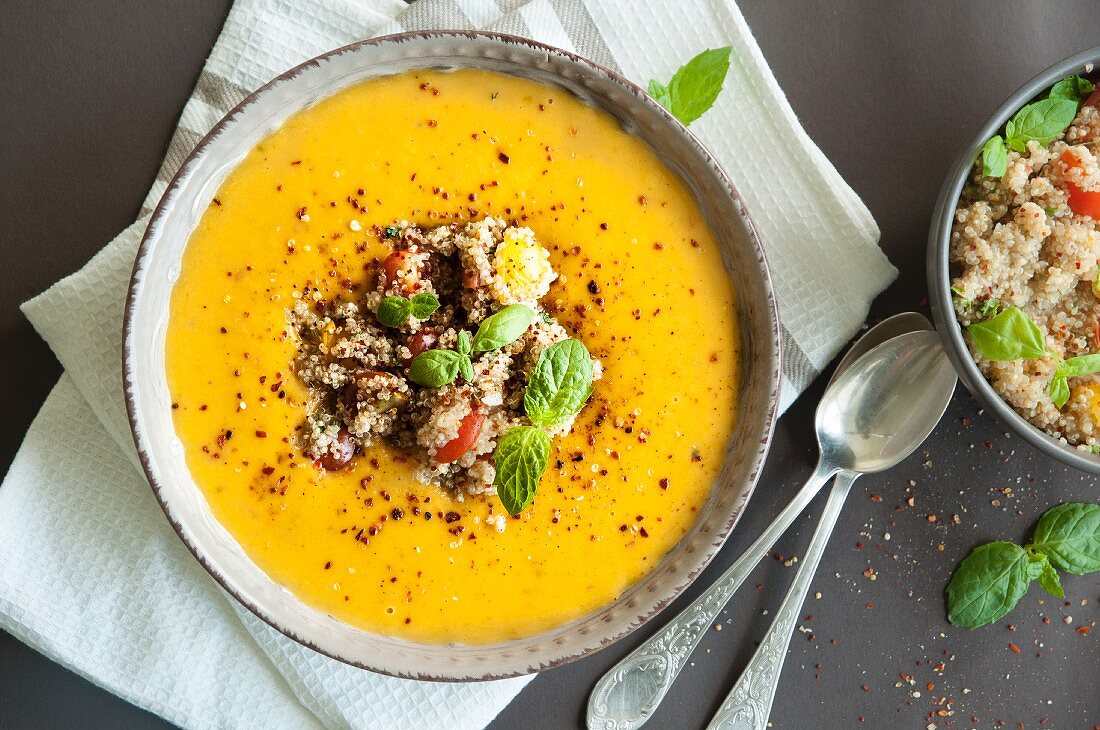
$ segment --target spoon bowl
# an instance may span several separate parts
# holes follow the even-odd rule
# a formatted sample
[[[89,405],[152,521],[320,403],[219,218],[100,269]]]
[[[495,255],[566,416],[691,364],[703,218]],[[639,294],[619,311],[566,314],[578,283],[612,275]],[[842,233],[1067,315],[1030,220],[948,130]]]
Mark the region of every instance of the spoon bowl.
[[[822,460],[830,462],[838,468],[862,473],[874,473],[890,468],[911,454],[924,440],[941,417],[953,392],[954,371],[934,332],[914,331],[897,336],[873,348],[837,377],[827,389],[818,408],[815,423]]]

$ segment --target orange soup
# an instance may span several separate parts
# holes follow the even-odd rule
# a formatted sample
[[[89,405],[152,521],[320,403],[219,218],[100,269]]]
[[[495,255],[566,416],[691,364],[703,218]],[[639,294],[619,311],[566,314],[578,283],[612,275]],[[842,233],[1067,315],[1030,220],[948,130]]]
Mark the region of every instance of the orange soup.
[[[564,91],[490,71],[418,72],[371,80],[341,92],[294,116],[250,153],[221,187],[190,240],[174,290],[166,348],[175,422],[192,474],[218,518],[261,568],[304,601],[364,630],[425,642],[485,643],[536,634],[602,607],[652,569],[688,530],[718,475],[735,422],[740,363],[734,298],[718,247],[687,187],[646,145]],[[295,345],[288,335],[287,310],[304,297],[323,299],[370,277],[371,265],[391,248],[381,230],[404,220],[429,227],[481,219],[487,215],[532,228],[560,276],[545,299],[560,322],[602,362],[603,376],[570,435],[554,439],[549,464],[532,505],[498,529],[486,519],[502,511],[495,495],[459,496],[417,480],[409,458],[378,443],[339,471],[322,472],[296,445],[306,391],[294,372]]]

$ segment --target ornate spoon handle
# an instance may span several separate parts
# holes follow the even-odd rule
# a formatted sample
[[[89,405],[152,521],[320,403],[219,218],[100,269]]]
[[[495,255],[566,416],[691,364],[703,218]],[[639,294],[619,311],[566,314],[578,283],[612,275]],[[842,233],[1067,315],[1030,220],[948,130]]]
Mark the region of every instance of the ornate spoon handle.
[[[814,472],[795,497],[755,541],[715,583],[664,627],[624,658],[597,682],[589,699],[586,726],[591,730],[632,730],[643,725],[656,709],[705,632],[713,623],[728,600],[763,556],[805,508],[829,478],[838,471],[820,459]]]
[[[851,486],[860,473],[842,470],[836,478],[820,520],[795,578],[761,644],[722,705],[709,724],[706,730],[764,730],[767,725],[780,674],[790,640],[807,593]]]

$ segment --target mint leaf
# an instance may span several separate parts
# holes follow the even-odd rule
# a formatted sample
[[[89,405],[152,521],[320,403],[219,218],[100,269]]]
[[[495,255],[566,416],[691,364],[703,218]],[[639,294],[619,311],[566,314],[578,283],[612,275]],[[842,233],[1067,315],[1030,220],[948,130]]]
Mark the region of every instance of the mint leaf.
[[[649,94],[686,126],[697,119],[711,107],[720,93],[729,68],[732,48],[728,47],[706,50],[696,56],[678,70],[674,75],[666,87],[655,81],[650,82],[648,88]]]
[[[987,359],[998,361],[1022,359],[1040,359],[1047,354],[1044,337],[1038,327],[1024,312],[1014,307],[1008,307],[989,320],[973,323],[967,327],[973,346]]]
[[[524,399],[524,408],[531,421],[536,425],[548,428],[561,424],[576,416],[583,408],[592,392],[593,373],[591,356],[583,344],[578,340],[570,338],[554,344],[542,350],[527,383]]]
[[[1055,568],[1076,575],[1100,571],[1100,504],[1078,503],[1065,503],[1048,510],[1039,520],[1029,547],[1044,554]]]
[[[1057,368],[1067,377],[1078,377],[1084,375],[1100,372],[1100,353],[1072,357],[1067,359]]]
[[[1048,391],[1054,405],[1060,410],[1070,398],[1071,392],[1065,375],[1059,367],[1056,371],[1049,385]]]
[[[548,464],[551,444],[550,437],[540,429],[528,426],[519,426],[511,429],[500,439],[493,455],[496,471],[494,483],[499,497],[506,510],[513,515],[519,514],[530,504],[535,495],[539,481]]]
[[[384,326],[394,328],[404,325],[407,321],[410,315],[412,309],[412,305],[409,300],[399,296],[387,296],[381,301],[376,315],[379,322]]]
[[[990,177],[1000,178],[1005,174],[1007,167],[1007,151],[1004,139],[998,134],[988,140],[983,146],[982,153],[983,175]]]
[[[409,370],[409,377],[413,382],[426,387],[440,387],[454,381],[458,374],[463,356],[456,352],[448,350],[430,350],[420,354],[413,360]]]
[[[424,292],[413,296],[411,300],[411,312],[412,316],[419,320],[424,320],[431,316],[440,306],[440,303],[436,296],[430,293]]]
[[[1056,571],[1045,556],[1041,557],[1041,567],[1036,578],[1040,586],[1048,593],[1060,599],[1065,599],[1065,594]]]
[[[468,355],[460,353],[459,362],[459,372],[467,382],[472,382],[474,378],[474,372],[472,367],[472,363]]]
[[[1088,80],[1078,75],[1074,75],[1064,79],[1055,84],[1051,89],[1049,93],[1049,98],[1060,98],[1073,100],[1075,102],[1079,102],[1087,97],[1094,89],[1094,85]]]
[[[483,320],[473,338],[471,345],[473,351],[482,352],[501,348],[515,341],[525,332],[535,317],[535,313],[529,306],[514,304],[506,307]]]
[[[1048,98],[1026,105],[1007,123],[1005,135],[1008,146],[1020,152],[1026,151],[1026,142],[1035,141],[1041,145],[1046,145],[1065,130],[1073,120],[1077,112],[1077,101],[1061,98]]]
[[[1039,574],[1032,564],[1027,553],[1022,547],[1009,542],[999,541],[980,546],[972,551],[956,570],[946,589],[948,609],[948,620],[954,625],[972,629],[998,620],[1008,613],[1026,592],[1031,580]]]
[[[651,97],[663,107],[669,109],[671,105],[671,99],[669,95],[669,91],[667,87],[655,80],[650,80],[648,84],[647,91]]]

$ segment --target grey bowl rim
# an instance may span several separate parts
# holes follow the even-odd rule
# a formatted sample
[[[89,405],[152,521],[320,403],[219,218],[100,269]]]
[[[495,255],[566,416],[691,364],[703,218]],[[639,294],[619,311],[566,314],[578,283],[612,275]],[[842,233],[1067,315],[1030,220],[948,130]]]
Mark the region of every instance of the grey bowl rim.
[[[144,476],[170,525],[190,553],[219,586],[264,623],[290,639],[326,657],[385,676],[446,683],[491,681],[534,674],[579,660],[614,644],[651,621],[685,592],[721,552],[741,517],[759,482],[770,450],[779,413],[783,359],[779,306],[766,251],[755,222],[741,194],[724,169],[695,134],[656,101],[646,91],[620,73],[586,57],[539,41],[511,34],[480,30],[443,29],[406,31],[374,37],[339,46],[297,64],[251,92],[218,120],[183,160],[151,214],[136,253],[123,313],[122,378],[127,417]],[[190,539],[176,520],[153,474],[150,455],[142,446],[140,419],[134,397],[129,362],[133,318],[139,277],[148,255],[153,224],[161,217],[194,158],[203,153],[214,137],[257,97],[323,61],[365,47],[436,37],[462,38],[513,44],[560,56],[618,84],[656,110],[704,160],[733,201],[754,248],[766,301],[758,302],[767,319],[771,336],[767,343],[757,343],[770,357],[770,390],[765,399],[763,431],[752,460],[747,487],[719,531],[718,540],[708,548],[697,570],[688,573],[661,602],[618,633],[604,638],[599,644],[564,655],[528,671],[487,672],[481,676],[458,679],[445,675],[397,673],[340,656],[320,648],[279,623],[237,592]]]
[[[956,205],[982,144],[995,133],[1023,106],[1052,84],[1067,76],[1084,71],[1086,66],[1100,67],[1100,45],[1079,52],[1046,68],[1021,86],[1001,104],[958,157],[950,169],[935,206],[929,233],[926,269],[929,299],[935,324],[946,351],[964,385],[987,408],[992,411],[1016,434],[1041,453],[1067,465],[1092,475],[1100,476],[1100,458],[1054,438],[1029,422],[1004,401],[978,369],[965,341],[951,302],[949,254],[951,230]]]

